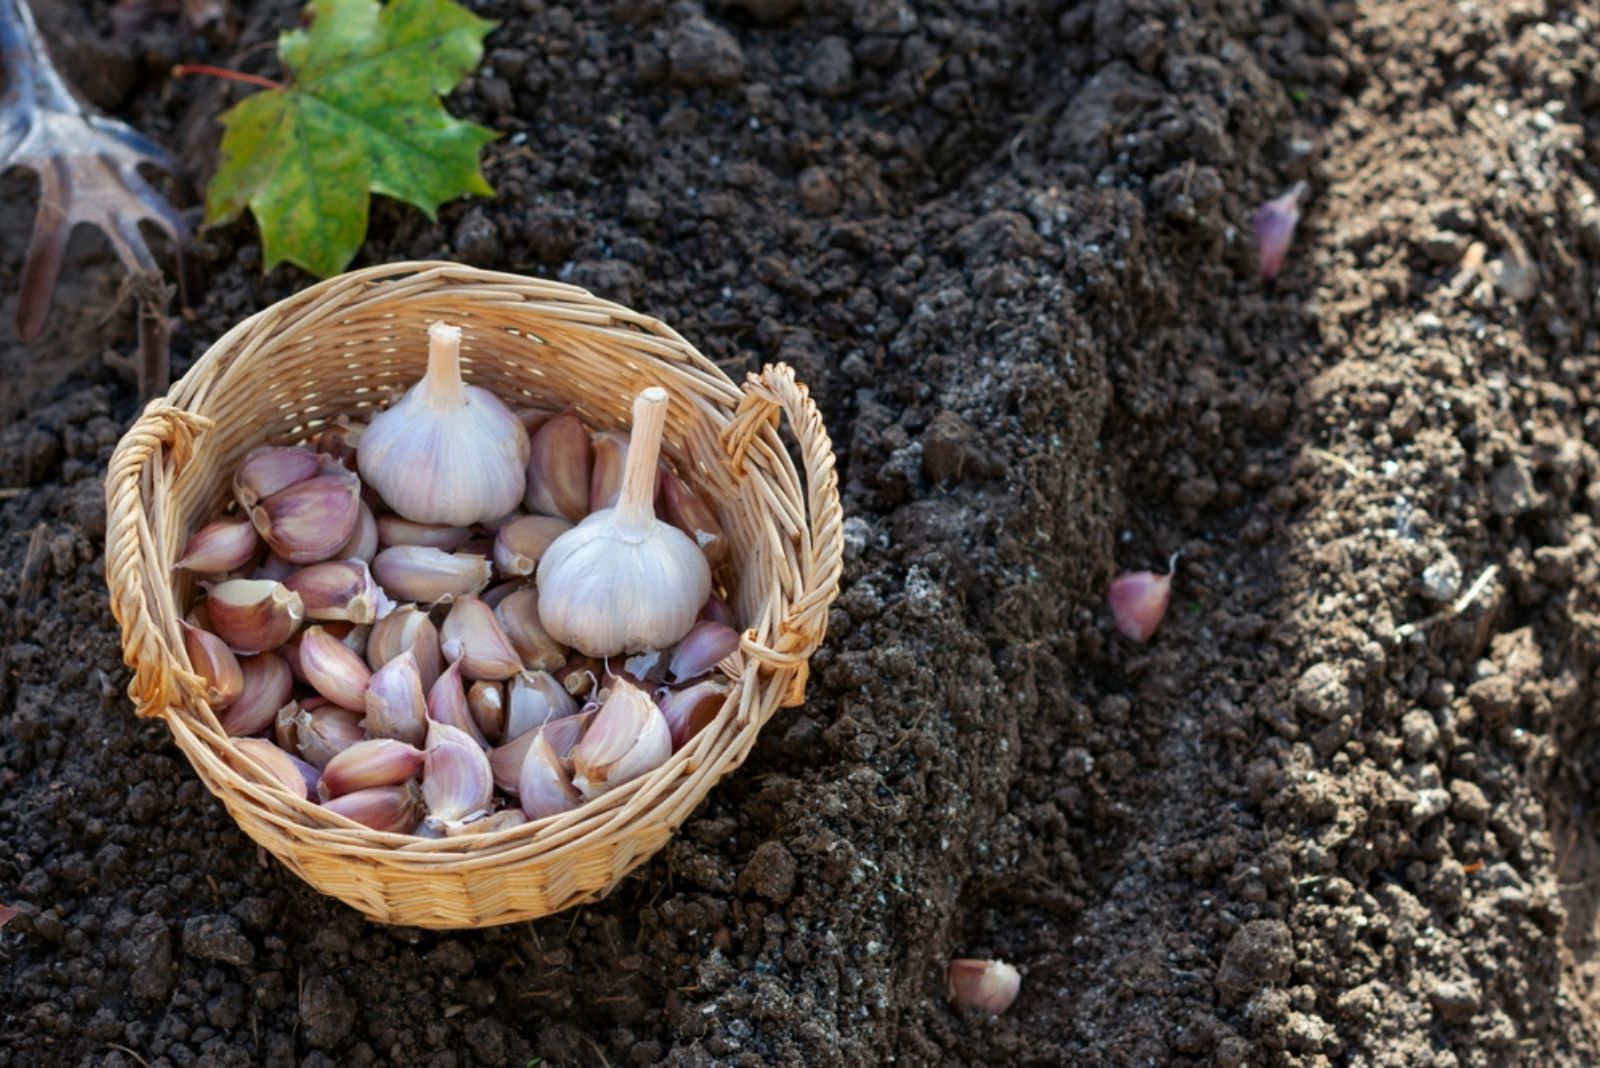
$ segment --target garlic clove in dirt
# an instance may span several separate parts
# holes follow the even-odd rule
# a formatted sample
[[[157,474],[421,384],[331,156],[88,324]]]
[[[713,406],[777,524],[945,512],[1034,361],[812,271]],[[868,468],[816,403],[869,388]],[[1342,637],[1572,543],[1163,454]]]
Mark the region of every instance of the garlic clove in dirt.
[[[491,569],[486,557],[470,554],[452,554],[424,546],[396,546],[381,550],[373,561],[372,568],[376,580],[391,598],[401,601],[414,601],[425,604],[446,603],[466,594],[480,592],[490,583]]]
[[[347,621],[359,624],[370,624],[376,620],[379,591],[365,562],[353,559],[323,561],[300,569],[283,580],[283,585],[300,596],[306,618],[327,621]]]
[[[251,511],[251,519],[259,533],[274,551],[291,563],[306,564],[333,558],[355,535],[360,518],[360,481],[354,474],[346,473],[318,476],[295,484],[259,502]]]
[[[473,537],[472,527],[418,523],[399,516],[385,516],[377,520],[378,535],[380,546],[384,548],[396,546],[413,546],[434,548],[447,553],[455,552],[459,547]]]
[[[700,682],[694,685],[668,693],[661,702],[662,713],[668,724],[674,753],[680,749],[706,726],[713,722],[723,706],[730,688],[726,683],[714,679]]]
[[[570,753],[574,784],[584,796],[592,798],[656,769],[666,761],[672,752],[670,729],[660,709],[646,693],[624,680],[618,680],[582,738]]]
[[[316,769],[264,739],[250,738],[236,738],[233,743],[239,752],[246,754],[265,772],[268,780],[293,795],[306,799],[311,799],[318,776]]]
[[[538,617],[538,591],[532,587],[512,593],[494,608],[494,614],[507,638],[520,659],[522,668],[532,671],[553,671],[566,664],[566,650],[547,633]]]
[[[668,670],[674,682],[683,682],[707,673],[739,649],[741,637],[732,627],[713,621],[703,620],[698,622],[673,650]]]
[[[215,585],[207,593],[206,604],[213,631],[238,653],[250,654],[277,648],[289,640],[299,628],[304,612],[301,598],[282,584],[268,580],[232,579]]]
[[[1299,204],[1307,190],[1306,182],[1299,181],[1283,194],[1261,205],[1253,216],[1253,231],[1260,264],[1260,277],[1265,281],[1271,281],[1280,271],[1294,236],[1300,217]]]
[[[394,511],[413,522],[463,527],[495,520],[514,511],[522,499],[530,445],[527,434],[513,413],[487,389],[463,383],[460,368],[461,329],[438,321],[429,328],[429,357],[426,375],[389,408],[374,417],[362,436],[357,458],[361,475]]]
[[[294,682],[287,663],[280,657],[268,651],[239,659],[242,681],[241,692],[219,718],[223,729],[229,736],[242,737],[259,734],[274,724],[277,713],[291,698]]]
[[[360,504],[357,525],[351,537],[335,554],[335,558],[342,560],[360,560],[370,565],[379,550],[377,526],[376,520],[369,506],[363,500]]]
[[[508,688],[505,740],[512,740],[541,726],[550,720],[570,716],[578,711],[578,705],[572,694],[552,675],[545,671],[519,672],[511,681]]]
[[[493,800],[493,779],[487,756],[481,746],[464,731],[444,723],[431,722],[428,729],[423,768],[423,795],[428,814],[443,820],[462,820],[474,813],[490,811]]]
[[[221,519],[207,525],[190,537],[174,567],[202,573],[226,573],[244,568],[255,556],[261,542],[252,524],[246,519]]]
[[[427,710],[417,658],[411,650],[406,650],[388,661],[373,675],[363,698],[364,717],[362,724],[368,737],[397,739],[415,746],[421,745],[425,739],[427,723]]]
[[[438,632],[427,612],[409,604],[400,606],[375,624],[370,634],[366,654],[369,665],[376,671],[403,652],[409,651],[415,656],[423,690],[429,690],[442,672],[443,664]]]
[[[317,789],[318,797],[323,800],[371,787],[401,784],[413,777],[422,766],[423,754],[421,750],[409,744],[389,737],[359,741],[336,754],[322,770]]]
[[[1170,588],[1178,556],[1175,552],[1169,561],[1167,574],[1159,575],[1147,570],[1119,575],[1111,583],[1108,593],[1108,601],[1117,629],[1128,638],[1143,643],[1152,637],[1166,613],[1170,600]]]
[[[589,489],[592,465],[592,456],[589,433],[575,414],[568,412],[548,419],[532,437],[523,503],[529,512],[546,516],[561,517],[576,523],[589,513]]]
[[[573,783],[571,777],[541,730],[531,735],[531,740],[518,773],[517,795],[521,809],[529,820],[536,820],[572,810],[582,803],[582,796]]]
[[[409,833],[417,824],[423,813],[422,794],[415,781],[408,781],[400,785],[373,787],[348,793],[323,802],[323,807],[372,830],[395,833]]]
[[[659,387],[649,387],[635,400],[633,429],[621,499],[617,507],[593,513],[551,545],[538,565],[539,615],[551,637],[590,656],[605,657],[673,646],[689,632],[710,590],[710,569],[705,555],[683,532],[655,518],[652,503],[660,442],[668,405],[668,393]]]
[[[541,516],[520,516],[501,526],[496,534],[492,550],[495,567],[500,574],[509,577],[519,577],[532,575],[544,553],[555,539],[572,528],[573,524],[564,518]]]
[[[241,668],[235,655],[221,638],[184,621],[180,623],[183,632],[186,653],[194,671],[204,679],[206,686],[206,700],[214,711],[221,710],[237,699],[242,689],[243,682]]]
[[[318,469],[318,459],[316,453],[300,447],[269,447],[253,449],[236,470],[233,483],[235,497],[247,512],[261,501],[315,476]]]
[[[712,567],[719,566],[729,556],[730,548],[723,526],[701,496],[673,472],[663,467],[660,476],[661,512],[666,521],[689,536],[702,551]]]
[[[365,709],[365,697],[373,674],[364,661],[323,627],[310,627],[299,642],[299,658],[302,672],[308,684],[321,695],[340,707],[358,711]]]
[[[295,717],[294,731],[296,749],[304,760],[318,768],[325,767],[336,754],[368,737],[363,728],[361,714],[329,704],[315,708],[302,707]]]
[[[947,995],[958,1010],[979,1009],[992,1015],[1000,1015],[1009,1009],[1018,995],[1021,977],[1016,968],[1002,961],[953,959],[947,967]]]
[[[426,713],[428,721],[442,723],[455,728],[472,737],[481,747],[488,748],[488,742],[482,735],[471,713],[461,675],[461,662],[457,660],[451,663],[428,692]]]
[[[506,709],[505,688],[498,682],[480,680],[473,683],[467,693],[467,704],[478,733],[485,739],[485,744],[503,738],[506,721]]]
[[[509,678],[522,669],[521,659],[491,609],[472,593],[457,599],[440,628],[441,650],[447,660],[460,660],[462,674],[470,679],[499,680]]]

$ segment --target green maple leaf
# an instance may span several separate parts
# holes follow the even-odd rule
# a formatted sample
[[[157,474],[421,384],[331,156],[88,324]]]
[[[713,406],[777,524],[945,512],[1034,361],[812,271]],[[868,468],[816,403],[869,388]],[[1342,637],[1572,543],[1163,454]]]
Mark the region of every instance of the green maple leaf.
[[[485,127],[453,118],[439,102],[480,63],[484,37],[496,26],[449,0],[311,0],[311,28],[281,33],[278,56],[294,76],[287,86],[250,95],[220,117],[224,129],[219,168],[206,193],[206,224],[231,222],[248,206],[262,233],[266,271],[285,259],[323,278],[341,271],[358,251],[367,230],[370,192],[412,203],[434,219],[439,204],[465,194],[494,195],[477,162],[481,148],[499,135]]]

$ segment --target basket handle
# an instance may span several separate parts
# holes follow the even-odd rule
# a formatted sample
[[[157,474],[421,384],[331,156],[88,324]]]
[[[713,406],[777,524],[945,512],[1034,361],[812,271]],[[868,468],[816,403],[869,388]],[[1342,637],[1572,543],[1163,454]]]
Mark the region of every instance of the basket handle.
[[[164,716],[170,707],[181,700],[204,701],[205,687],[203,678],[176,666],[189,664],[174,618],[164,626],[147,598],[148,591],[163,589],[168,581],[171,561],[152,522],[154,498],[158,486],[167,486],[193,455],[195,439],[213,426],[211,420],[176,407],[160,398],[153,400],[119,444],[111,460],[105,484],[107,509],[106,576],[113,614],[121,629],[125,663],[135,671],[128,690],[138,716]]]
[[[799,447],[806,490],[805,509],[808,522],[801,530],[798,586],[792,604],[770,644],[761,644],[747,631],[740,644],[744,653],[772,672],[792,672],[792,678],[781,702],[782,708],[803,704],[810,659],[825,637],[829,608],[839,592],[843,555],[842,510],[831,440],[818,408],[789,365],[775,362],[748,376],[735,416],[718,437],[737,475],[744,475],[750,451],[767,432],[777,430],[780,414],[787,416]]]

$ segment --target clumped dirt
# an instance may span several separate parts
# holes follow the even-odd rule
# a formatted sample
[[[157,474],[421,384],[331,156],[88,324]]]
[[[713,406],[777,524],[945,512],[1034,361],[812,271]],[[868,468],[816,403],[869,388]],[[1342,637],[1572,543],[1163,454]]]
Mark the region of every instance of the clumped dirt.
[[[1600,1060],[1596,885],[1600,877],[1600,729],[1595,726],[1600,432],[1592,307],[1600,245],[1596,9],[1537,1],[1260,3],[769,0],[545,4],[476,4],[500,22],[484,69],[450,104],[508,134],[487,153],[498,200],[452,204],[437,221],[379,202],[363,262],[436,256],[569,280],[664,317],[736,377],[774,358],[792,362],[821,401],[837,444],[849,518],[846,580],[804,709],[783,714],[668,848],[603,902],[533,924],[455,935],[376,926],[308,889],[239,834],[156,724],[133,720],[102,583],[103,467],[137,402],[98,357],[129,336],[106,255],[86,238],[51,341],[26,351],[0,331],[13,423],[1,433],[0,898],[21,912],[0,934],[0,1065],[730,1064],[1586,1065]],[[130,44],[110,44],[108,7],[43,3],[41,15],[93,99],[176,147],[202,180],[225,87],[168,81],[172,61],[200,56],[271,71],[269,40],[295,9],[265,3],[219,39],[155,24]],[[287,268],[262,279],[252,231],[212,233],[195,252],[208,283],[174,336],[181,369],[235,320],[306,284]],[[1116,636],[1101,601],[1112,573],[1158,565],[1181,549],[1173,611],[1147,647]],[[1023,969],[1022,997],[1004,1018],[956,1015],[941,995],[950,956],[1000,956]],[[1276,284],[1256,279],[1250,210],[1301,177],[1313,190],[1298,243]],[[32,193],[13,175],[0,210],[0,313],[8,317]]]

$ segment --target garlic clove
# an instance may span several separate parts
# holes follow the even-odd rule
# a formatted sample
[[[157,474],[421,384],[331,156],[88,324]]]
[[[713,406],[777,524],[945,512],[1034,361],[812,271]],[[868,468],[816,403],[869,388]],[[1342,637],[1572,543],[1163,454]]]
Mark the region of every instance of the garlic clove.
[[[457,660],[451,663],[428,692],[426,716],[429,720],[451,726],[469,735],[485,749],[488,745],[471,713],[461,676],[461,662]]]
[[[294,680],[286,662],[274,653],[266,652],[258,655],[244,657],[239,660],[242,682],[240,694],[219,718],[224,731],[234,738],[259,734],[274,724],[279,709],[289,702],[293,691]]]
[[[317,620],[353,622],[359,624],[370,624],[376,620],[376,605],[379,592],[366,563],[357,559],[342,559],[321,562],[299,569],[282,582],[284,586],[300,596],[306,618]]]
[[[233,743],[237,750],[251,757],[266,774],[268,780],[292,795],[311,800],[318,773],[316,769],[264,739],[252,738],[236,738]]]
[[[480,680],[473,683],[467,694],[467,703],[478,732],[485,740],[486,745],[492,740],[503,739],[507,712],[504,686],[497,682]]]
[[[508,689],[505,739],[510,741],[543,725],[549,720],[570,716],[579,710],[575,699],[555,677],[545,671],[519,672],[511,681]]]
[[[562,517],[576,523],[589,513],[589,488],[591,476],[592,458],[589,434],[577,416],[569,412],[548,419],[532,437],[523,503],[529,512],[547,516]]]
[[[739,649],[741,635],[731,627],[712,621],[699,621],[673,650],[668,670],[674,682],[684,682],[709,672]]]
[[[203,630],[209,631],[211,626],[209,611],[203,598],[193,604],[185,618],[189,624]]]
[[[350,538],[335,555],[336,560],[360,560],[370,565],[379,548],[376,520],[370,508],[365,501],[361,501],[356,529]]]
[[[258,580],[267,580],[280,582],[296,569],[295,565],[286,560],[274,552],[269,551],[260,565],[256,568],[251,577]]]
[[[1117,629],[1128,638],[1143,643],[1151,638],[1162,621],[1170,602],[1170,588],[1178,557],[1176,553],[1169,561],[1167,575],[1158,575],[1148,570],[1118,575],[1112,582],[1108,591],[1108,601]]]
[[[242,569],[253,560],[262,542],[248,519],[220,519],[203,527],[190,537],[174,567],[203,573],[225,573]]]
[[[494,614],[508,640],[519,658],[523,668],[532,671],[553,671],[563,666],[567,659],[566,649],[553,639],[544,628],[538,617],[538,592],[534,587],[513,592],[494,607]]]
[[[963,959],[953,959],[947,967],[947,995],[958,1010],[979,1009],[992,1015],[1000,1015],[1009,1009],[1018,995],[1021,977],[1016,968],[1002,961]]]
[[[521,769],[529,748],[536,738],[542,737],[559,760],[569,779],[571,768],[568,756],[594,717],[594,713],[581,713],[547,721],[542,727],[527,732],[488,752],[492,775],[497,788],[512,796],[517,794]]]
[[[1260,263],[1260,278],[1265,281],[1273,280],[1281,269],[1300,219],[1299,203],[1307,190],[1306,182],[1299,181],[1283,194],[1261,205],[1255,213],[1252,220],[1255,242]]]
[[[515,415],[531,439],[544,424],[558,413],[550,409],[538,407],[524,407],[516,410]]]
[[[539,730],[530,730],[522,735],[488,751],[492,778],[497,789],[514,796],[517,792],[519,776],[524,759],[533,741],[539,734]]]
[[[291,563],[305,564],[333,558],[356,532],[360,517],[360,480],[352,473],[315,477],[295,484],[261,501],[251,511],[251,521],[273,550]]]
[[[414,746],[421,745],[425,739],[427,722],[427,704],[423,694],[421,676],[416,655],[410,650],[406,650],[383,665],[372,677],[363,699],[365,715],[362,723],[368,737],[398,739]]]
[[[737,626],[734,620],[731,610],[724,599],[713,592],[701,608],[700,619],[718,622],[737,630]]]
[[[566,664],[552,673],[570,695],[575,698],[591,695],[599,688],[599,675],[605,671],[602,661],[596,658],[583,656],[569,656]]]
[[[458,599],[452,606],[440,629],[441,651],[447,660],[460,660],[463,675],[470,679],[499,680],[509,678],[522,669],[521,659],[491,609],[475,594],[467,594]]]
[[[671,731],[659,708],[647,694],[624,680],[618,680],[587,730],[570,754],[573,770],[573,783],[584,796],[592,798],[656,769],[666,761],[672,752]]]
[[[392,599],[430,604],[449,602],[466,594],[481,592],[489,583],[492,574],[489,562],[482,556],[467,554],[450,554],[437,549],[420,546],[396,546],[379,551],[371,567],[376,580]]]
[[[710,679],[682,689],[669,692],[661,703],[662,713],[668,724],[674,753],[680,749],[702,729],[713,722],[725,703],[730,687],[722,681]]]
[[[532,734],[530,743],[518,773],[517,794],[521,810],[532,821],[575,809],[582,801],[582,796],[573,784],[570,776],[541,730]]]
[[[365,696],[373,674],[364,661],[324,628],[319,626],[308,628],[299,644],[299,662],[307,683],[321,695],[343,708],[360,711],[365,708]]]
[[[463,820],[473,813],[489,811],[493,802],[493,779],[487,756],[481,746],[464,731],[444,723],[433,722],[429,725],[424,756],[422,791],[428,814],[443,820]]]
[[[251,451],[236,470],[233,482],[235,497],[247,512],[262,500],[315,476],[318,466],[318,456],[309,450],[297,447],[262,447]]]
[[[413,605],[402,605],[374,625],[369,638],[366,655],[369,665],[376,671],[402,652],[409,651],[415,656],[423,690],[429,690],[442,672],[443,662],[437,629],[426,612]]]
[[[409,833],[417,824],[423,813],[422,793],[413,780],[400,785],[374,787],[345,794],[323,802],[323,807],[370,829],[382,832]]]
[[[480,594],[482,601],[492,608],[497,608],[502,601],[510,595],[520,590],[533,588],[532,580],[515,579],[517,580],[506,581],[490,587]]]
[[[496,534],[492,550],[495,567],[503,575],[509,577],[529,576],[533,574],[541,557],[555,539],[572,528],[573,524],[562,518],[537,515],[518,517],[503,525]]]
[[[232,579],[217,584],[208,591],[206,604],[213,631],[239,653],[248,654],[278,648],[297,632],[304,615],[301,598],[282,584],[268,580]]]
[[[691,538],[704,554],[712,567],[720,566],[729,556],[730,548],[723,526],[703,499],[683,480],[670,470],[662,470],[660,477],[661,514],[668,522]]]
[[[572,750],[593,721],[596,713],[592,711],[548,720],[538,731],[548,741],[556,755],[570,772],[571,768],[570,755]]]
[[[350,746],[366,739],[367,735],[362,726],[361,714],[331,705],[308,709],[303,704],[295,717],[294,731],[296,749],[304,760],[318,768],[325,767],[335,755]]]
[[[553,638],[590,656],[605,657],[673,646],[690,631],[710,591],[710,570],[706,556],[686,534],[655,518],[652,503],[660,442],[668,405],[666,390],[650,386],[635,399],[633,428],[621,501],[617,507],[592,514],[553,542],[538,565],[539,617]]]
[[[316,793],[323,800],[371,787],[401,784],[413,777],[422,766],[423,752],[410,744],[391,738],[378,738],[355,743],[335,755],[322,770]]]
[[[341,416],[333,423],[323,429],[316,440],[316,450],[321,454],[332,457],[348,470],[356,471],[356,458],[361,438],[366,428],[366,423],[351,423],[347,417]]]
[[[385,516],[377,520],[379,544],[384,548],[399,546],[431,547],[447,553],[454,552],[474,535],[470,527],[417,523],[400,516]]]
[[[374,417],[362,437],[357,457],[360,474],[397,514],[414,522],[464,527],[497,519],[514,511],[522,499],[530,446],[527,433],[506,405],[485,388],[464,384],[460,372],[461,329],[437,321],[429,329],[429,357],[426,375],[389,408]]]
[[[216,711],[223,709],[236,700],[242,691],[243,681],[241,668],[233,652],[220,637],[182,621],[186,654],[194,671],[206,681],[206,702]]]

